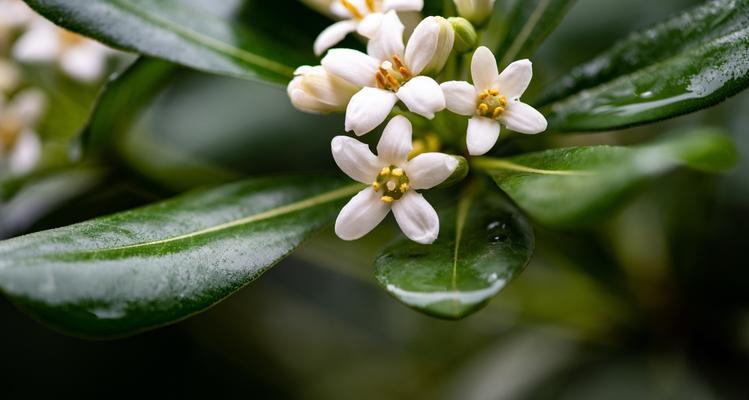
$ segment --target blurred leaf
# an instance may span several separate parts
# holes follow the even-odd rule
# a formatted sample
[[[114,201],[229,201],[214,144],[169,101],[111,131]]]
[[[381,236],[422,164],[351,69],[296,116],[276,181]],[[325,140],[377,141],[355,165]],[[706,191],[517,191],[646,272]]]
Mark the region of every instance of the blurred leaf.
[[[593,60],[576,68],[567,76],[557,80],[545,92],[535,104],[543,106],[552,129],[563,131],[590,131],[607,130],[641,124],[677,116],[712,106],[739,92],[749,86],[749,0],[716,0],[691,10],[645,31],[633,34]]]
[[[22,232],[44,217],[87,192],[97,185],[105,176],[103,171],[91,168],[78,167],[54,171],[40,172],[29,176],[0,181],[0,239],[7,238]]]
[[[523,216],[500,194],[490,191],[478,193],[474,186],[462,198],[457,207],[442,213],[440,236],[433,245],[424,246],[402,237],[382,252],[375,261],[375,275],[380,284],[394,297],[405,304],[418,310],[438,317],[454,319],[465,317],[481,308],[509,282],[516,277],[530,260],[534,246],[533,230]]]
[[[160,1],[134,0],[25,0],[29,5],[50,20],[72,31],[86,35],[114,47],[168,60],[205,71],[249,79],[258,79],[285,85],[297,66],[316,62],[312,52],[312,40],[324,24],[325,19],[306,8],[297,1],[285,0],[271,2],[258,0],[250,1],[223,0],[218,2],[206,0],[164,0]],[[240,20],[232,20],[225,15],[227,9],[241,16]],[[291,33],[295,40],[288,40]]]
[[[474,161],[474,168],[485,170],[493,177],[498,186],[514,200],[516,204],[541,224],[555,226],[573,226],[587,223],[607,212],[625,198],[627,194],[645,182],[681,166],[712,172],[723,170],[733,165],[736,159],[735,148],[729,139],[715,131],[699,130],[666,141],[645,146],[631,148],[607,146],[596,146],[555,149],[503,159],[483,158]]]
[[[66,332],[87,337],[120,336],[170,323],[204,310],[255,279],[292,251],[305,239],[333,220],[341,205],[361,188],[345,180],[315,176],[299,176],[256,179],[191,194],[150,206],[78,224],[0,242],[0,289],[16,303],[41,321]]]
[[[88,151],[105,153],[107,158],[120,159],[133,170],[174,190],[182,190],[198,186],[222,183],[250,174],[332,170],[334,166],[329,148],[332,137],[342,132],[343,123],[339,117],[305,114],[292,107],[285,92],[266,85],[194,72],[160,60],[142,59],[108,85],[100,97],[85,134]]]
[[[500,65],[507,65],[515,60],[530,57],[547,36],[554,30],[567,12],[575,2],[575,0],[521,0],[515,2],[510,10],[504,7],[496,6],[490,23],[489,30],[484,43],[494,50],[494,54],[501,58]]]

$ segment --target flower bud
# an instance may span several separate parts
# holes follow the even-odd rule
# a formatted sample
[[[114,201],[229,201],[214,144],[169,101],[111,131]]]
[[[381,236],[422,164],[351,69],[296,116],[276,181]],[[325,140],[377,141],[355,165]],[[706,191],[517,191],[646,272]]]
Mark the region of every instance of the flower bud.
[[[495,0],[454,0],[459,16],[463,17],[470,21],[475,25],[479,26],[482,25],[491,14],[494,6]]]
[[[295,107],[303,111],[311,113],[327,113],[345,111],[349,101],[358,88],[337,76],[330,73],[321,66],[301,66],[295,72],[295,78],[287,85],[287,93]]]
[[[451,24],[455,33],[455,39],[454,48],[457,53],[466,53],[475,49],[478,37],[476,31],[471,23],[467,20],[461,17],[452,17],[447,19]]]
[[[409,40],[409,47],[418,48],[435,48],[434,52],[421,73],[427,75],[439,73],[443,68],[453,48],[455,38],[455,34],[452,26],[448,20],[439,16],[431,16],[424,19],[415,29],[413,34]],[[433,44],[436,40],[436,45]],[[407,54],[406,58],[409,58]]]

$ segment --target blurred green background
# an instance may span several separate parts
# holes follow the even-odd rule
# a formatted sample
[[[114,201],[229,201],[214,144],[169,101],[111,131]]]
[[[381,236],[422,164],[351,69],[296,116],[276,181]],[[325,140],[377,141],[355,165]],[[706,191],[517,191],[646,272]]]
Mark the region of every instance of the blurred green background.
[[[583,136],[539,137],[519,145],[529,148],[597,143],[637,143],[678,127],[709,125],[727,128],[740,151],[740,163],[731,173],[715,176],[679,171],[647,187],[626,206],[600,224],[585,231],[559,232],[536,228],[538,250],[527,270],[482,311],[459,322],[438,321],[398,304],[375,285],[371,264],[377,244],[387,240],[388,226],[367,242],[343,243],[325,233],[256,282],[207,312],[172,326],[117,341],[91,342],[63,336],[34,322],[0,298],[0,380],[3,398],[30,398],[46,395],[89,397],[105,395],[240,396],[248,398],[347,399],[745,399],[749,394],[749,271],[744,253],[749,229],[749,92],[707,111],[626,131]],[[235,178],[235,171],[262,173],[271,170],[260,158],[247,159],[247,153],[272,155],[272,143],[262,138],[293,133],[284,151],[275,153],[290,168],[325,169],[332,160],[308,164],[305,153],[325,151],[329,138],[338,133],[341,122],[294,112],[283,92],[250,83],[183,72],[186,83],[162,91],[151,110],[139,117],[123,146],[128,162],[124,176],[105,193],[90,197],[22,230],[33,230],[79,220],[106,210],[142,203],[189,187]],[[618,38],[701,2],[684,0],[580,0],[533,59],[538,87],[609,47]],[[246,130],[259,133],[227,150],[221,135],[238,135]],[[201,121],[197,108],[224,121],[221,131],[211,132],[212,121]],[[329,126],[329,136],[304,138],[306,126]],[[262,118],[244,119],[249,106]],[[77,103],[60,91],[61,102]],[[179,125],[169,122],[190,114]],[[174,179],[174,171],[182,171],[182,180]]]

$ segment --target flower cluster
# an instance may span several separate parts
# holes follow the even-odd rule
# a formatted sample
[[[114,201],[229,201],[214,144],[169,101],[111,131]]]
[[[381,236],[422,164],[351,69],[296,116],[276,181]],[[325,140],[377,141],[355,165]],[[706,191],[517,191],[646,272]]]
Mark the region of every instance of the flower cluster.
[[[43,91],[26,86],[20,64],[44,64],[57,66],[64,74],[77,81],[87,83],[99,81],[105,74],[107,59],[116,52],[100,44],[57,27],[47,20],[35,13],[21,0],[0,0],[0,177],[10,174],[16,175],[26,173],[35,167],[42,154],[42,143],[36,132],[36,126],[46,108],[47,100]]]
[[[422,12],[423,0],[315,0],[317,8],[327,7],[329,14],[340,19],[320,34],[314,45],[316,55],[324,55],[319,66],[301,66],[286,89],[291,101],[300,110],[313,113],[345,112],[345,130],[359,136],[372,132],[390,117],[377,146],[378,156],[373,155],[366,144],[347,136],[334,137],[331,147],[336,164],[351,178],[369,186],[353,198],[341,211],[335,225],[336,235],[345,240],[359,239],[378,225],[391,210],[405,236],[424,245],[435,241],[439,232],[439,219],[435,211],[417,190],[429,189],[440,184],[459,172],[461,158],[437,152],[421,153],[413,151],[411,122],[400,113],[432,121],[445,108],[457,116],[469,117],[465,141],[468,156],[484,155],[493,148],[499,137],[501,125],[518,133],[535,134],[546,130],[546,118],[535,109],[519,100],[532,79],[532,66],[529,60],[514,61],[500,73],[495,57],[487,47],[476,47],[477,36],[473,25],[483,25],[493,10],[494,0],[454,0],[461,18],[426,17],[410,30],[403,24],[402,13]],[[329,49],[353,31],[366,40],[366,52],[344,48]],[[442,79],[441,84],[436,78],[458,78],[461,57],[474,49],[470,70],[472,82]],[[445,72],[448,61],[459,67]]]

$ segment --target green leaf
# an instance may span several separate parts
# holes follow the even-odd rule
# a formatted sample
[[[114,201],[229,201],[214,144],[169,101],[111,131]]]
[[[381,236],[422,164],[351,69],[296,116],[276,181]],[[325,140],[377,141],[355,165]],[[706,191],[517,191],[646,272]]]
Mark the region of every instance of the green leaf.
[[[681,166],[708,172],[722,171],[733,165],[736,160],[735,148],[729,139],[717,132],[706,130],[700,130],[662,142],[645,146],[629,148],[608,146],[579,147],[550,150],[503,159],[482,158],[474,161],[473,168],[483,170],[490,174],[501,189],[523,210],[541,224],[558,227],[569,227],[586,224],[605,214],[625,199],[626,195],[644,183]]]
[[[522,215],[499,193],[479,189],[474,186],[468,189],[457,206],[440,214],[440,236],[434,244],[424,246],[402,237],[384,250],[375,261],[375,274],[378,281],[390,294],[403,303],[415,309],[437,317],[452,319],[462,318],[480,309],[510,281],[518,275],[529,261],[533,253],[534,239],[532,228]]]
[[[297,66],[316,62],[312,52],[312,42],[317,33],[326,26],[326,19],[293,0],[276,0],[272,2],[261,0],[248,1],[224,0],[217,2],[206,0],[25,0],[31,7],[58,25],[101,41],[111,46],[171,61],[208,72],[249,79],[258,79],[286,85]]]
[[[172,189],[179,190],[228,182],[241,176],[285,172],[330,171],[336,169],[330,155],[330,141],[334,135],[342,133],[342,117],[322,116],[303,113],[292,107],[285,92],[263,84],[196,72],[160,60],[142,59],[109,84],[101,96],[85,132],[85,140],[89,151],[107,160],[119,160],[137,173]]]
[[[105,337],[125,335],[177,321],[208,308],[255,279],[294,250],[302,241],[332,221],[343,203],[362,188],[346,180],[315,176],[299,176],[256,179],[191,194],[150,206],[78,224],[0,242],[0,289],[17,304],[38,319],[65,332],[88,337]]]
[[[716,0],[691,10],[645,31],[633,34],[591,61],[576,68],[568,75],[555,81],[534,104],[543,107],[552,129],[563,131],[593,131],[615,129],[665,119],[713,106],[749,86],[749,0]]]
[[[507,65],[515,60],[530,57],[547,36],[553,31],[575,2],[575,0],[521,0],[515,2],[513,7],[509,11],[504,7],[496,6],[490,23],[484,44],[493,49],[496,56],[501,58],[500,65]]]

